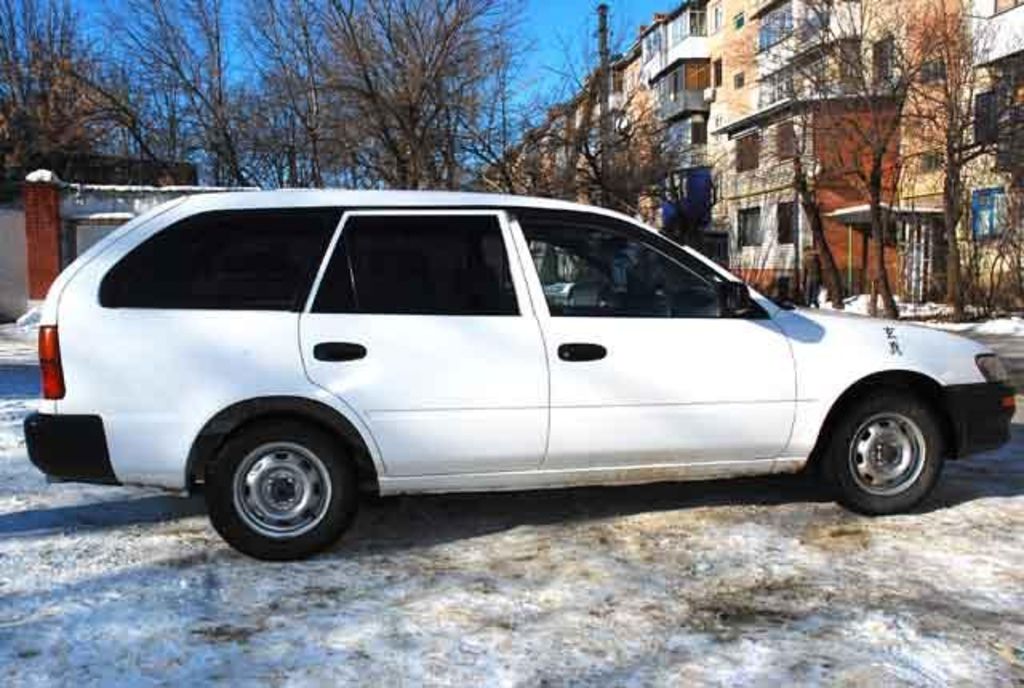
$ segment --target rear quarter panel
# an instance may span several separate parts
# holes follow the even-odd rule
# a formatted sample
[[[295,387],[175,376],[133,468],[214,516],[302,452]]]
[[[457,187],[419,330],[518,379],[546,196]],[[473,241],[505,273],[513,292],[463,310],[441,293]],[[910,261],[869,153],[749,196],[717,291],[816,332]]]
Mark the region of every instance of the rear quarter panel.
[[[179,219],[204,209],[202,203],[191,203],[172,210],[115,241],[111,241],[67,277],[51,297],[49,320],[58,323],[67,394],[49,411],[68,414],[99,414],[103,420],[113,468],[120,482],[180,489],[186,485],[186,464],[191,445],[207,421],[231,404],[263,396],[296,396],[320,401],[347,417],[362,434],[373,459],[379,463],[379,454],[360,420],[341,402],[316,386],[306,377],[298,345],[298,312],[135,309],[101,308],[98,295],[102,278],[117,261],[151,235]]]

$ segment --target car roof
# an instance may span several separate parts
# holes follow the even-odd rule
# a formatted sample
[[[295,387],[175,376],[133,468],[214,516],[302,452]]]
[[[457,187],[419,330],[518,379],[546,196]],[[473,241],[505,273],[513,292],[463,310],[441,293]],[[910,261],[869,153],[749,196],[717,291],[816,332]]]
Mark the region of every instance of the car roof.
[[[335,207],[347,209],[455,208],[462,209],[482,208],[495,209],[525,208],[595,213],[636,223],[636,219],[605,208],[547,198],[502,194],[444,191],[384,190],[335,190],[285,189],[287,190],[222,192],[195,195],[188,197],[183,205],[191,212],[215,210],[301,207]]]

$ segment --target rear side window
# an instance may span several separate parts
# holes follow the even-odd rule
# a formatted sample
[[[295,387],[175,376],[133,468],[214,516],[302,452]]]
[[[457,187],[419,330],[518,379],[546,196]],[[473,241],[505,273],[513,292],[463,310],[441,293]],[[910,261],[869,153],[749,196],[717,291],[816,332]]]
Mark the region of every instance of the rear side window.
[[[324,313],[351,313],[496,316],[519,314],[501,230],[496,217],[487,215],[421,215],[367,216],[357,215],[346,221],[339,243],[326,271],[314,304],[314,311]]]
[[[112,308],[262,310],[301,310],[341,213],[338,209],[295,209],[287,210],[220,211],[189,217],[159,232],[124,257],[104,278],[100,291],[100,305]]]

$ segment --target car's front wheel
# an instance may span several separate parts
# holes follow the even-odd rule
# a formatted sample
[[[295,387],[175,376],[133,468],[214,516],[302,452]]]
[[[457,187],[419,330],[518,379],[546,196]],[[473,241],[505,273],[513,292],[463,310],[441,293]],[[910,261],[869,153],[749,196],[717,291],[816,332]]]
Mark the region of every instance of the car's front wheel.
[[[290,420],[264,422],[244,428],[227,441],[206,472],[205,493],[210,519],[217,532],[234,548],[256,558],[272,560],[300,559],[315,554],[331,544],[349,527],[356,511],[357,500],[354,472],[342,446],[329,434],[317,427]]]
[[[833,427],[823,466],[827,480],[834,489],[840,502],[853,510],[868,514],[891,514],[911,509],[929,495],[938,480],[944,460],[945,449],[941,427],[931,406],[918,398],[900,391],[880,390],[851,405]]]

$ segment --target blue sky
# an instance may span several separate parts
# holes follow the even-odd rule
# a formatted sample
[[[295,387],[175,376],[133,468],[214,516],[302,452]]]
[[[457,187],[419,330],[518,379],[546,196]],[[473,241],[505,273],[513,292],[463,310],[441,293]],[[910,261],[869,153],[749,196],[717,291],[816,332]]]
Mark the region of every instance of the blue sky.
[[[552,86],[557,83],[557,73],[565,70],[567,47],[576,65],[581,63],[587,40],[596,47],[597,0],[527,0],[526,22],[523,28],[527,38],[535,48],[528,60],[528,69],[543,85]],[[649,23],[654,13],[667,11],[679,4],[679,0],[607,0],[613,49],[626,47],[634,41],[639,25]],[[593,57],[597,48],[591,47],[587,54]]]
[[[558,75],[566,73],[569,57],[577,70],[581,70],[585,57],[596,61],[597,0],[525,0],[526,8],[522,29],[525,38],[533,48],[526,60],[526,68],[536,87],[548,92],[560,83]],[[678,5],[681,0],[605,0],[609,6],[609,24],[611,29],[613,50],[622,49],[631,44],[640,25],[649,23],[654,13],[667,11]],[[72,0],[73,5],[83,14],[91,34],[101,40],[106,32],[104,22],[112,11],[116,12],[120,6],[120,0]],[[239,0],[228,0],[228,4]]]

